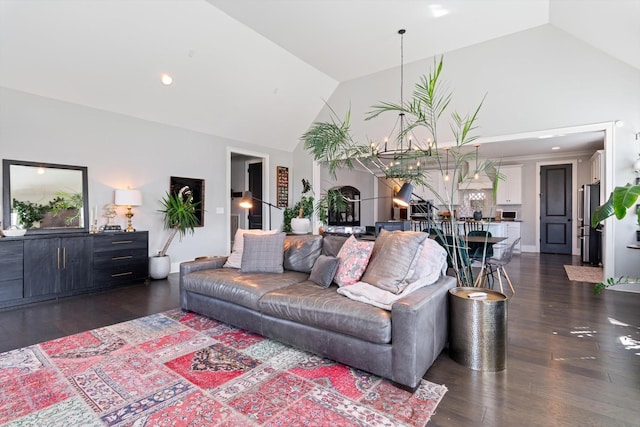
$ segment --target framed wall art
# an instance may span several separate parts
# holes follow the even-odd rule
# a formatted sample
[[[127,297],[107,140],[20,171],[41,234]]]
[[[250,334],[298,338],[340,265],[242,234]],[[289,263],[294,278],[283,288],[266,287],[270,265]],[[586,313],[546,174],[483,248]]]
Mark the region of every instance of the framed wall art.
[[[277,207],[284,208],[288,207],[289,201],[288,193],[289,187],[289,175],[287,167],[277,166]]]
[[[192,193],[194,203],[199,203],[196,207],[195,214],[198,219],[198,223],[197,227],[201,227],[204,226],[204,213],[205,211],[204,202],[205,184],[204,179],[198,179],[179,177],[171,177],[170,178],[170,194],[177,194],[183,186],[188,186]]]

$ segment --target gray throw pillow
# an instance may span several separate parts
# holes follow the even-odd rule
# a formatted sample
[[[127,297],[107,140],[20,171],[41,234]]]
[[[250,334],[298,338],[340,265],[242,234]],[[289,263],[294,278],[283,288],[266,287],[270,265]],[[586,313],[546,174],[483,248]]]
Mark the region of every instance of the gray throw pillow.
[[[397,231],[390,232],[382,229],[375,242],[371,258],[361,281],[368,283],[383,290],[399,295],[409,283],[408,279],[412,277],[416,266],[414,260],[418,258],[428,234],[423,232]]]
[[[348,238],[344,236],[328,235],[324,235],[322,246],[322,255],[333,256],[337,256],[341,248]]]
[[[244,234],[244,244],[241,267],[239,271],[242,273],[283,273],[283,257],[285,233],[280,233],[271,235],[260,235]]]
[[[313,266],[309,280],[327,289],[331,284],[338,268],[340,262],[339,258],[330,256],[320,255]]]
[[[316,235],[301,235],[297,236],[286,236],[284,244],[284,269],[294,271],[307,273],[311,272],[313,266],[321,252],[322,248],[322,236]]]

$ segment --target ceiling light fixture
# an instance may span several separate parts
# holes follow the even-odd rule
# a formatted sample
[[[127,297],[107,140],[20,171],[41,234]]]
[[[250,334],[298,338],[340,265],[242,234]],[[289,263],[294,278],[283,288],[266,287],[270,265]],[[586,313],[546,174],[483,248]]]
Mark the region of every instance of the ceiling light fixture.
[[[371,159],[375,166],[384,172],[386,177],[400,179],[407,181],[421,175],[425,163],[420,160],[426,156],[431,156],[431,151],[433,143],[429,139],[426,143],[426,148],[422,149],[413,140],[414,135],[408,135],[409,130],[405,125],[405,114],[401,111],[392,129],[389,136],[385,138],[382,146],[373,142],[370,144],[371,152]],[[398,33],[401,39],[400,50],[400,105],[404,105],[403,89],[404,85],[404,39],[405,29],[399,29]],[[399,130],[396,136],[396,141],[394,145],[390,140],[399,124]]]
[[[479,145],[481,144],[474,144],[475,150],[475,168],[474,179],[478,180],[479,179],[478,166],[478,153]]]
[[[557,146],[555,146],[550,149],[552,150],[560,150],[561,147]]]
[[[166,86],[168,86],[172,84],[173,83],[173,79],[171,75],[166,73],[165,73],[161,75],[161,83]]]

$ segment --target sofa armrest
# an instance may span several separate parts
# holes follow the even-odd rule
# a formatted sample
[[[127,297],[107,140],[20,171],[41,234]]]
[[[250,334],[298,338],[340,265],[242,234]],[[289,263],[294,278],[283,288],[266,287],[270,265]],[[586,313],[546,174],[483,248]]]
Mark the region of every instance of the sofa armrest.
[[[212,256],[214,257],[209,257],[181,263],[180,266],[180,277],[188,274],[192,272],[208,269],[212,269],[221,268],[227,260],[228,256]]]
[[[447,341],[448,329],[448,290],[456,286],[455,277],[441,276],[436,283],[417,290],[393,304],[392,309],[393,375],[398,377],[393,379],[403,384],[417,385],[428,368],[437,357]]]

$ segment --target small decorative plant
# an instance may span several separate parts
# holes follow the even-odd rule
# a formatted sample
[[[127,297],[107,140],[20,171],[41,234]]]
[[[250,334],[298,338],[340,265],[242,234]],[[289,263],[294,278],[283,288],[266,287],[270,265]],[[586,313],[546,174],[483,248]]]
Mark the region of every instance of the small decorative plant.
[[[163,222],[165,228],[171,231],[162,249],[157,255],[161,257],[166,256],[166,253],[176,234],[180,233],[181,238],[188,232],[194,234],[194,227],[198,225],[199,221],[195,213],[196,207],[200,202],[194,203],[192,191],[186,186],[180,189],[178,193],[172,193],[167,192],[165,196],[161,201],[163,209],[158,211],[163,214]]]
[[[52,212],[53,216],[57,216],[61,213],[70,210],[74,211],[74,215],[70,215],[65,218],[65,223],[68,225],[72,223],[75,219],[79,220],[83,203],[82,195],[78,193],[73,194],[61,191],[55,192],[55,198],[49,202],[48,209]]]
[[[306,196],[309,193],[313,193],[310,183],[306,179],[302,179],[303,189],[301,199],[292,206],[294,207],[285,208],[283,212],[284,221],[283,228],[283,232],[291,232],[291,220],[294,218],[309,218],[313,215],[314,209],[314,199],[313,195]]]
[[[13,198],[13,209],[18,213],[18,220],[21,226],[26,229],[29,229],[33,227],[34,223],[42,220],[47,210],[47,207],[37,203],[27,201],[23,202]]]

